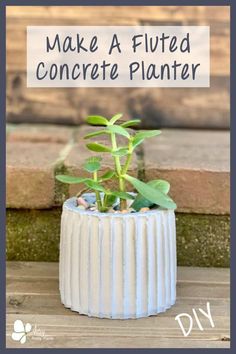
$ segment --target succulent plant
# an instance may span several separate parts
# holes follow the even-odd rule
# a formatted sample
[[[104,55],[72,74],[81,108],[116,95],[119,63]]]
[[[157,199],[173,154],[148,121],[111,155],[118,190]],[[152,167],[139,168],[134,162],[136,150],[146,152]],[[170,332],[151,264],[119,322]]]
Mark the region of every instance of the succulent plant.
[[[61,182],[71,184],[84,184],[86,190],[95,191],[97,208],[101,212],[107,212],[118,198],[120,204],[119,209],[123,210],[127,209],[127,199],[133,199],[131,207],[137,211],[144,207],[148,207],[159,206],[163,208],[172,209],[176,209],[176,204],[168,195],[170,184],[164,180],[154,180],[146,183],[130,175],[129,174],[129,168],[135,150],[144,140],[161,134],[161,130],[146,130],[130,132],[129,128],[138,125],[140,122],[139,118],[119,123],[123,114],[119,113],[108,119],[102,116],[87,116],[87,123],[91,125],[102,126],[102,129],[88,134],[83,139],[92,139],[102,135],[106,135],[110,137],[110,146],[99,143],[93,140],[85,145],[91,151],[111,155],[114,161],[114,170],[108,170],[103,174],[100,173],[102,165],[102,156],[92,156],[87,159],[84,164],[84,170],[91,174],[91,177],[61,175],[57,175],[56,179]],[[106,187],[105,182],[112,179],[117,180],[118,190],[112,190]],[[127,191],[127,184],[131,184],[133,188],[137,191],[136,197]],[[117,141],[117,136],[122,136],[127,143],[119,147]],[[120,160],[126,159],[123,163]]]

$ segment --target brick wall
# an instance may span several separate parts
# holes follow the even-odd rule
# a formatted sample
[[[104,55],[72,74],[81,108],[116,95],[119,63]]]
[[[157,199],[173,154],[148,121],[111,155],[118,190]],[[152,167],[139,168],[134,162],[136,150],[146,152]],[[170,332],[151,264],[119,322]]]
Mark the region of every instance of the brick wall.
[[[143,127],[190,127],[213,128],[229,128],[229,56],[230,18],[229,7],[197,6],[113,7],[68,7],[52,7],[48,6],[22,7],[12,6],[7,8],[7,121],[12,122],[23,122],[69,124],[79,124],[83,122],[86,115],[95,113],[110,116],[117,112],[124,112],[126,119],[133,117],[141,117],[143,122]],[[77,88],[55,89],[34,89],[26,88],[26,25],[181,25],[209,25],[211,36],[211,88],[178,89],[158,88],[145,89],[141,88],[129,89],[120,88],[106,89]]]

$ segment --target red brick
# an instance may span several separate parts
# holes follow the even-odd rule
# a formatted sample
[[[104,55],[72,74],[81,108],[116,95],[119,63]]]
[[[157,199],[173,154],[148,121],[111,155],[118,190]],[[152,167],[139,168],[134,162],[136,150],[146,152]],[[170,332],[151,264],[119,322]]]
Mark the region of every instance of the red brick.
[[[7,200],[7,207],[14,208],[48,208],[54,206],[54,191],[55,187],[54,172],[54,168],[60,153],[64,145],[58,144],[39,143],[35,144],[26,142],[24,143],[17,142],[13,143],[7,144],[7,174],[6,178]]]
[[[38,142],[59,143],[65,143],[69,142],[72,138],[73,132],[73,128],[55,125],[39,124],[20,124],[14,126],[14,129],[10,129],[8,134],[7,141],[10,142]]]
[[[163,130],[161,136],[147,140],[144,144],[144,152],[145,174],[147,180],[162,178],[168,180],[171,184],[171,189],[170,193],[178,205],[178,211],[183,212],[190,212],[212,214],[229,214],[230,210],[230,155],[229,132],[225,131],[207,131],[185,130]]]

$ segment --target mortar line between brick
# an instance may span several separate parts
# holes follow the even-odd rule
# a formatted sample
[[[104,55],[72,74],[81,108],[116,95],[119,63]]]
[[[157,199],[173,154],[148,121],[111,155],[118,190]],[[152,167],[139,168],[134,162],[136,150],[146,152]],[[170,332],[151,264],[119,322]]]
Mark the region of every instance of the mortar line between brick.
[[[74,139],[71,139],[60,152],[58,157],[55,163],[54,172],[56,172],[57,166],[64,162],[66,158],[70,152],[72,148],[74,145]]]
[[[137,166],[137,176],[139,180],[145,181],[145,172],[144,155],[144,150],[142,146],[141,146],[136,150]]]
[[[60,150],[59,156],[55,162],[54,167],[54,179],[56,175],[57,174],[66,172],[66,168],[64,164],[65,159],[66,159],[73,147],[75,142],[74,143],[74,138],[73,135],[71,139],[64,147],[61,151]],[[55,180],[54,191],[54,205],[57,206],[59,205],[68,197],[69,193],[69,185],[64,184],[63,186],[60,186],[58,181]]]

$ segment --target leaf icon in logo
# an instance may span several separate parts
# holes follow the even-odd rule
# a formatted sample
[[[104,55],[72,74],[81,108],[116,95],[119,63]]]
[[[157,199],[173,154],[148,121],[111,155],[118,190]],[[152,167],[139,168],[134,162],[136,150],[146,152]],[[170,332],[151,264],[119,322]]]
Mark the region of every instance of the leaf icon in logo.
[[[15,341],[20,341],[21,344],[24,344],[26,341],[27,332],[28,333],[31,331],[32,327],[30,323],[26,323],[26,325],[25,326],[21,320],[16,320],[14,323],[14,331],[12,334],[12,339]]]
[[[29,333],[31,331],[32,327],[30,323],[26,323],[25,328],[26,333]]]

